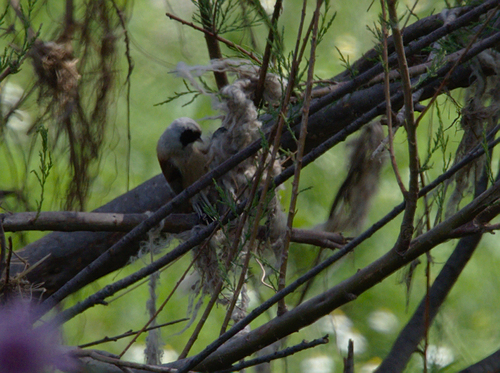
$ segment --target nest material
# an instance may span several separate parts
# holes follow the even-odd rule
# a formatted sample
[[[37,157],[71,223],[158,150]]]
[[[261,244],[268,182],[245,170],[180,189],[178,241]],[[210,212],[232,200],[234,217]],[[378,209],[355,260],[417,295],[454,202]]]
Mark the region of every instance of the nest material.
[[[182,64],[178,65],[177,74],[189,80],[197,88],[194,78],[207,71],[232,71],[239,76],[233,83],[221,89],[218,95],[212,96],[219,98],[215,105],[222,115],[221,126],[213,135],[204,150],[207,156],[209,170],[214,169],[226,160],[255,141],[262,137],[262,125],[258,118],[258,112],[253,102],[258,78],[256,67],[242,62],[215,60],[209,67],[197,66],[189,68]],[[231,289],[233,281],[237,281],[244,258],[253,248],[247,247],[248,231],[254,219],[251,213],[239,238],[236,235],[239,219],[234,220],[221,229],[206,243],[194,250],[196,269],[200,276],[196,289],[205,293],[212,293],[216,284],[222,280],[229,293],[221,294],[221,302],[225,302],[232,297]],[[256,172],[263,158],[267,166],[271,160],[269,155],[264,155],[262,150],[255,155],[248,158],[219,179],[216,186],[209,187],[192,200],[195,210],[214,213],[213,219],[218,219],[232,207],[250,198],[253,183],[264,183],[266,177],[274,177],[281,172],[281,160],[275,160],[268,175],[265,171],[261,180],[255,180]],[[275,190],[270,190],[264,215],[267,220],[268,234],[265,245],[258,245],[261,254],[271,251],[280,251],[286,221]],[[279,101],[282,90],[282,82],[270,73],[266,79],[264,99],[271,103]],[[231,252],[235,241],[239,241],[235,252]]]

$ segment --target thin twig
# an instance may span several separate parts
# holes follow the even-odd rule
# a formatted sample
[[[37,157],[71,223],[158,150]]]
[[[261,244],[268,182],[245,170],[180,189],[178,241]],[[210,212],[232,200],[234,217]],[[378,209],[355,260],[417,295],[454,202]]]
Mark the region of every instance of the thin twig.
[[[195,29],[211,36],[215,38],[229,47],[238,51],[255,61],[258,64],[262,64],[262,61],[253,53],[246,50],[240,46],[218,35],[214,34],[208,30],[206,30],[197,26],[191,22],[186,21],[172,14],[167,12],[166,16],[185,25],[189,26]]]
[[[106,363],[114,365],[121,369],[128,368],[132,368],[145,371],[156,373],[175,373],[178,371],[172,368],[157,366],[155,365],[143,364],[125,361],[112,357],[103,355],[97,351],[89,350],[75,350],[70,352],[70,355],[74,357],[89,357],[96,360]]]
[[[131,77],[134,67],[134,63],[131,54],[130,41],[127,26],[126,28],[125,18],[122,10],[117,5],[115,0],[112,0],[112,3],[118,16],[121,25],[124,32],[125,54],[128,66],[126,81],[127,90],[126,95],[126,105],[127,115],[126,119],[127,125],[127,143],[126,166],[126,186],[128,191],[130,187],[130,173],[131,151],[131,124],[130,109],[131,81]]]
[[[347,357],[343,358],[344,364],[343,373],[354,373],[354,351],[353,340],[349,338],[348,347],[348,352]]]
[[[10,235],[8,238],[8,254],[6,263],[5,278],[4,288],[7,288],[10,278],[10,265],[12,257],[13,251],[13,247],[12,238]]]
[[[475,235],[460,240],[457,244],[453,252],[448,259],[426,295],[420,302],[416,310],[395,341],[389,353],[375,372],[399,371],[403,370],[413,353],[418,349],[418,345],[422,338],[426,338],[430,324],[434,319],[443,303],[479,244],[482,235]],[[483,175],[476,186],[474,197],[477,197],[485,191],[487,186],[486,179]],[[490,215],[487,219],[493,218]]]
[[[5,232],[3,226],[3,219],[0,215],[0,279],[1,279],[4,269],[6,265],[5,261],[6,257],[7,245],[6,246]]]
[[[179,360],[185,358],[188,354],[191,348],[194,344],[199,335],[200,332],[208,318],[208,317],[217,301],[223,286],[223,280],[219,279],[213,291],[212,296],[209,302],[206,307],[204,312],[191,336],[185,346],[183,350],[179,356]]]
[[[253,208],[253,201],[258,191],[258,186],[260,185],[260,181],[265,168],[265,162],[264,160],[268,153],[265,150],[261,156],[262,161],[257,169],[255,174],[252,179],[252,187],[245,207],[241,215],[234,235],[234,239],[228,256],[225,261],[225,269],[228,269],[234,257],[238,251],[243,230],[244,229],[248,218]],[[241,274],[237,285],[233,293],[231,301],[227,308],[225,317],[221,325],[220,334],[224,333],[229,323],[238,298],[241,290],[244,284],[249,265],[251,245],[247,245],[247,254],[244,263],[241,268]],[[244,189],[240,194],[241,196],[247,187],[246,185]],[[236,200],[237,200],[241,197],[239,196]]]
[[[420,114],[416,120],[414,125],[418,126],[418,125],[424,116],[431,107],[446,85],[455,69],[465,60],[467,55],[470,50],[478,45],[474,45],[476,41],[479,36],[489,23],[496,12],[490,12],[488,17],[482,24],[480,28],[473,36],[466,47],[461,54],[456,60],[442,81],[441,84],[435,92],[433,96],[430,100],[425,109]],[[499,9],[500,5],[497,5],[496,8]]]
[[[269,65],[274,42],[275,38],[275,34],[278,34],[277,24],[282,8],[282,0],[277,0],[274,6],[274,9],[269,29],[269,32],[262,62],[256,89],[255,94],[254,103],[257,109],[259,107],[262,99],[265,85],[265,81]]]
[[[392,121],[393,117],[392,112],[390,96],[390,80],[389,76],[388,53],[387,38],[388,38],[386,9],[385,0],[381,0],[382,16],[382,20],[383,46],[382,57],[384,65],[384,90],[386,101],[386,114],[388,130],[389,147],[389,151],[391,163],[398,185],[404,197],[407,192],[400,175],[395,158],[393,142],[393,128]]]
[[[200,16],[203,27],[209,33],[204,33],[206,43],[209,54],[211,60],[217,60],[222,59],[222,54],[217,36],[217,31],[215,23],[216,15],[214,11],[218,7],[212,7],[212,0],[199,0],[198,8],[200,12]],[[223,71],[213,71],[214,76],[219,90],[220,90],[225,86],[229,84],[227,74]]]
[[[120,339],[135,335],[141,331],[129,331],[119,335],[112,337],[105,337],[99,340],[80,345],[79,344],[78,348],[85,348],[109,342],[115,342]],[[169,322],[146,328],[142,331],[148,331],[176,324],[185,321],[189,320],[189,318],[184,318]]]
[[[398,252],[405,252],[408,248],[412,238],[414,230],[414,219],[416,211],[418,196],[418,188],[419,165],[416,130],[416,125],[414,115],[412,89],[411,84],[402,36],[399,28],[398,17],[396,10],[396,0],[388,0],[387,3],[391,28],[397,55],[399,68],[403,87],[404,99],[405,125],[407,133],[409,164],[409,173],[410,173],[408,190],[404,195],[406,203],[405,211],[401,225],[399,236],[395,247]]]
[[[329,343],[328,335],[323,337],[309,342],[304,341],[299,344],[292,346],[280,351],[254,359],[237,364],[228,369],[223,370],[214,372],[215,373],[227,373],[236,371],[240,371],[249,367],[264,363],[268,363],[272,361],[277,359],[281,359],[285,357],[290,356],[298,352],[324,344]]]
[[[299,139],[297,146],[297,151],[294,162],[295,166],[294,178],[292,184],[292,189],[287,222],[287,229],[285,234],[285,238],[281,255],[280,269],[278,281],[278,292],[286,287],[286,278],[288,258],[288,252],[291,239],[294,216],[296,212],[296,207],[299,191],[300,176],[302,169],[302,163],[307,133],[307,129],[309,117],[309,109],[311,101],[312,83],[314,76],[314,72],[316,57],[318,27],[320,8],[322,4],[322,0],[317,0],[312,22],[313,26],[312,36],[310,44],[310,52],[305,99],[302,108],[302,121]],[[283,298],[278,304],[277,316],[284,314],[287,311],[284,299]],[[305,17],[305,10],[307,1],[303,1],[303,17]]]

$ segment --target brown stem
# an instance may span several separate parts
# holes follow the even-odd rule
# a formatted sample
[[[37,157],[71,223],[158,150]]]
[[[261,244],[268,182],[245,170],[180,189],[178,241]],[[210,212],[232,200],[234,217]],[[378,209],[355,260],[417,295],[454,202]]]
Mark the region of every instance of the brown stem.
[[[309,115],[309,111],[311,100],[312,84],[314,77],[315,57],[317,42],[317,37],[320,8],[322,4],[322,0],[317,0],[316,7],[312,22],[313,26],[307,82],[305,94],[305,99],[302,108],[302,120],[298,145],[297,153],[295,157],[295,165],[294,178],[292,184],[292,190],[287,223],[287,228],[282,252],[280,269],[278,283],[278,292],[286,287],[286,278],[288,258],[288,252],[291,239],[292,230],[299,190],[300,175],[302,168],[302,162],[304,151]],[[287,310],[284,298],[278,304],[277,316],[284,314]],[[303,17],[304,19],[306,5],[307,1],[303,1]]]
[[[172,14],[167,12],[166,16],[180,23],[191,27],[196,30],[207,34],[221,42],[227,45],[228,47],[236,50],[247,56],[256,62],[256,63],[261,64],[262,62],[255,54],[245,49],[229,40],[222,37],[208,30],[201,28],[197,26],[191,22],[186,21]]]
[[[255,93],[254,103],[257,108],[259,107],[263,96],[264,89],[267,72],[269,65],[273,45],[275,37],[274,35],[278,33],[277,29],[277,25],[278,19],[280,15],[282,7],[282,0],[277,0],[275,4],[270,26],[265,50],[263,58],[258,81]]]
[[[216,26],[214,22],[215,16],[212,12],[212,4],[210,0],[200,0],[199,5],[201,20],[204,29],[211,33],[204,33],[206,43],[209,54],[211,60],[223,58],[218,39],[214,36],[218,34],[217,33]],[[214,71],[215,79],[219,90],[225,86],[229,84],[227,76],[225,72],[220,72]]]
[[[381,0],[382,17],[383,47],[382,57],[384,66],[384,90],[386,101],[386,114],[388,130],[389,147],[389,151],[391,163],[398,185],[404,197],[407,192],[400,175],[396,162],[393,143],[393,136],[394,138],[392,120],[393,118],[391,105],[390,86],[389,68],[388,61],[388,42],[387,44],[388,34],[386,25],[387,19],[385,1]]]
[[[80,345],[79,344],[78,348],[85,348],[105,343],[110,342],[115,342],[120,339],[135,335],[141,331],[129,331],[122,334],[116,336],[110,337],[105,337],[99,340]],[[185,321],[189,320],[189,318],[184,318],[161,324],[155,326],[144,329],[144,331],[148,331],[158,329],[163,327],[173,325]]]
[[[463,59],[471,48],[473,47],[476,41],[479,36],[489,23],[494,15],[496,15],[496,11],[491,11],[486,20],[482,24],[478,31],[474,35],[469,42],[467,46],[456,60],[453,66],[448,72],[442,81],[440,85],[427,105],[424,111],[421,112],[415,123],[417,127],[424,116],[431,107],[441,93],[444,88],[447,84],[452,74],[455,70],[462,62]],[[500,8],[500,5],[497,5],[496,9]]]
[[[398,16],[396,10],[396,0],[388,0],[387,5],[388,5],[389,17],[398,59],[398,63],[403,87],[404,99],[405,122],[406,126],[408,144],[410,177],[408,190],[405,194],[406,207],[396,247],[396,251],[401,252],[405,252],[408,248],[412,238],[414,230],[414,218],[416,210],[419,189],[418,184],[419,167],[416,130],[416,124],[414,119],[412,90],[402,36],[398,23]]]

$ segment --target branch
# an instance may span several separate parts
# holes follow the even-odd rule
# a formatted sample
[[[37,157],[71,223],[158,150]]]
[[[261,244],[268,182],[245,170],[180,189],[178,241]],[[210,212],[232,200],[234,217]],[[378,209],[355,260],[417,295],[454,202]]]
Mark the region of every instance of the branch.
[[[259,107],[263,96],[265,80],[267,75],[267,71],[269,66],[271,55],[272,48],[274,43],[275,34],[278,34],[277,27],[278,19],[281,13],[282,9],[282,0],[277,0],[274,6],[274,9],[271,21],[266,45],[260,71],[256,89],[254,101],[255,107]],[[301,21],[300,27],[302,27],[302,23]],[[302,17],[303,20],[304,13]]]
[[[417,349],[420,342],[424,337],[429,325],[431,324],[445,299],[449,293],[480,242],[482,234],[475,235],[463,238],[458,242],[455,249],[438,275],[428,293],[422,300],[411,318],[396,339],[390,352],[376,370],[376,372],[399,372],[403,371],[411,356]],[[476,197],[486,190],[487,183],[487,179],[484,173],[476,189],[475,196]]]
[[[459,17],[454,21],[447,24],[437,29],[426,36],[409,44],[404,50],[405,55],[409,57],[420,51],[445,36],[469,24],[475,20],[481,15],[498,5],[497,0],[491,0],[477,6],[468,11],[463,15]],[[353,77],[350,81],[343,85],[339,85],[338,89],[315,101],[311,107],[310,111],[310,115],[314,114],[347,94],[352,92],[356,89],[367,83],[373,78],[383,72],[383,65],[379,63],[358,76]],[[397,56],[391,56],[388,62],[389,66],[394,65],[397,61]],[[300,122],[300,117],[293,122],[296,124]]]
[[[494,372],[498,372],[500,369],[500,350],[497,351],[480,361],[459,372],[460,373],[475,373]]]
[[[211,36],[215,38],[219,41],[225,44],[230,48],[234,49],[240,52],[256,62],[258,65],[262,64],[262,61],[253,53],[246,50],[240,46],[236,44],[231,41],[211,32],[211,31],[201,28],[197,26],[191,22],[186,21],[172,14],[167,12],[166,16],[185,25],[189,26],[196,30],[200,31]]]
[[[307,77],[306,90],[304,96],[305,98],[301,110],[302,116],[302,120],[300,128],[300,133],[297,145],[298,149],[294,161],[294,177],[292,183],[292,190],[286,229],[284,242],[281,254],[280,267],[278,282],[278,292],[286,287],[286,277],[288,262],[288,254],[293,224],[299,192],[299,185],[302,168],[302,164],[308,125],[312,86],[314,77],[314,67],[315,69],[318,27],[320,8],[322,4],[322,0],[317,0],[315,9],[311,23],[313,25],[312,36],[310,44],[310,54]],[[278,307],[277,316],[283,314],[287,310],[284,299],[278,303]],[[301,22],[301,28],[305,14],[306,1],[304,1]],[[307,44],[307,40],[304,40],[303,47]]]
[[[299,344],[271,354],[263,356],[250,360],[242,362],[231,367],[231,368],[215,372],[213,373],[229,373],[235,371],[240,371],[249,367],[264,363],[268,363],[274,360],[279,359],[290,356],[298,352],[311,348],[315,347],[319,345],[329,343],[328,335],[318,339],[316,339],[310,342],[304,341]]]
[[[218,59],[222,59],[222,55],[219,43],[216,37],[217,33],[216,25],[214,24],[215,14],[212,14],[213,9],[211,0],[199,0],[199,4],[198,7],[200,11],[200,16],[203,27],[209,33],[204,33],[206,43],[209,54],[211,60]],[[213,71],[215,78],[219,90],[225,86],[229,84],[227,76],[225,72]]]
[[[81,231],[104,232],[127,232],[146,220],[152,214],[144,213],[130,213],[122,214],[118,213],[88,212],[55,211],[51,212],[41,212],[37,218],[37,212],[27,212],[8,214],[0,214],[0,219],[4,225],[5,231],[15,232],[20,231],[55,231],[68,232]],[[171,214],[162,221],[162,231],[172,233],[180,233],[188,230],[200,223],[199,218],[196,214]]]
[[[71,352],[71,356],[79,358],[90,358],[104,363],[111,364],[119,368],[133,368],[138,370],[142,372],[161,373],[176,373],[177,370],[171,368],[152,365],[147,364],[143,364],[125,361],[119,359],[114,357],[103,355],[101,352],[92,350],[76,350]],[[104,372],[108,371],[107,367],[102,367],[97,371]],[[94,371],[93,369],[90,371]],[[122,369],[119,370],[123,371]]]
[[[314,272],[318,273],[325,268],[324,263],[331,263],[341,258],[350,251],[355,240],[348,244],[317,267],[312,269],[282,291],[276,294],[255,309],[246,317],[237,323],[227,332],[197,355],[185,361],[172,363],[174,367],[181,366],[180,372],[189,370],[193,368],[198,371],[205,371],[223,368],[261,348],[278,340],[308,325],[337,308],[349,302],[419,256],[445,241],[450,230],[462,225],[471,220],[490,205],[500,198],[500,182],[497,183],[457,213],[431,230],[413,240],[408,251],[404,255],[391,250],[383,256],[344,281],[325,292],[303,303],[295,308],[241,337],[232,338],[231,342],[225,343],[261,313],[270,307],[285,295],[291,293],[307,280],[309,273]],[[217,349],[217,354],[211,354]]]
[[[79,344],[78,348],[84,348],[93,346],[104,343],[111,342],[116,342],[117,340],[131,336],[137,335],[141,330],[137,331],[129,331],[125,333],[112,337],[105,337],[99,340],[80,345]],[[146,328],[142,331],[148,331],[179,323],[180,322],[190,320],[187,318],[181,319],[165,323]]]
[[[343,372],[346,373],[354,373],[354,353],[353,340],[349,338],[348,347],[348,353],[347,357],[343,359],[344,361],[344,367]]]
[[[411,241],[414,230],[414,219],[417,205],[418,193],[419,161],[417,143],[416,125],[414,117],[412,86],[410,79],[406,57],[401,32],[399,28],[398,17],[396,10],[396,0],[388,0],[387,3],[391,28],[393,33],[393,36],[403,88],[404,100],[405,124],[407,135],[410,177],[408,191],[404,194],[406,205],[405,211],[398,238],[395,250],[399,252],[403,252],[407,250]],[[388,116],[393,115],[389,111]]]

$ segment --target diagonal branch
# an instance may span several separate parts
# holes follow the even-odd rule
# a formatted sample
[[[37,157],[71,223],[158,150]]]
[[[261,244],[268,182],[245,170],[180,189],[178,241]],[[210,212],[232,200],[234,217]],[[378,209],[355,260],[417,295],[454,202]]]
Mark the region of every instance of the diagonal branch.
[[[428,327],[432,322],[437,314],[446,297],[456,282],[478,245],[482,237],[481,233],[462,238],[457,244],[455,249],[448,259],[446,263],[430,288],[429,293],[420,303],[412,317],[400,333],[398,337],[395,341],[391,350],[384,360],[377,369],[376,372],[399,372],[403,371],[411,356],[417,349],[420,342],[424,336]],[[476,197],[486,190],[487,179],[484,174],[476,190]]]
[[[367,290],[379,283],[403,266],[447,240],[449,231],[462,225],[473,219],[490,205],[500,198],[500,182],[498,182],[457,213],[431,230],[413,240],[409,250],[403,255],[392,249],[380,258],[357,272],[352,276],[325,292],[303,303],[294,309],[252,331],[244,336],[235,338],[230,343],[225,343],[258,316],[284,296],[291,293],[307,280],[308,275],[313,272],[317,273],[326,268],[325,263],[332,263],[351,251],[354,240],[322,263],[270,298],[255,309],[246,317],[237,323],[232,328],[197,355],[183,362],[176,362],[172,367],[180,367],[179,373],[194,369],[203,371],[223,368],[259,349],[305,327],[344,304],[348,303]],[[210,355],[216,350],[216,354]]]

